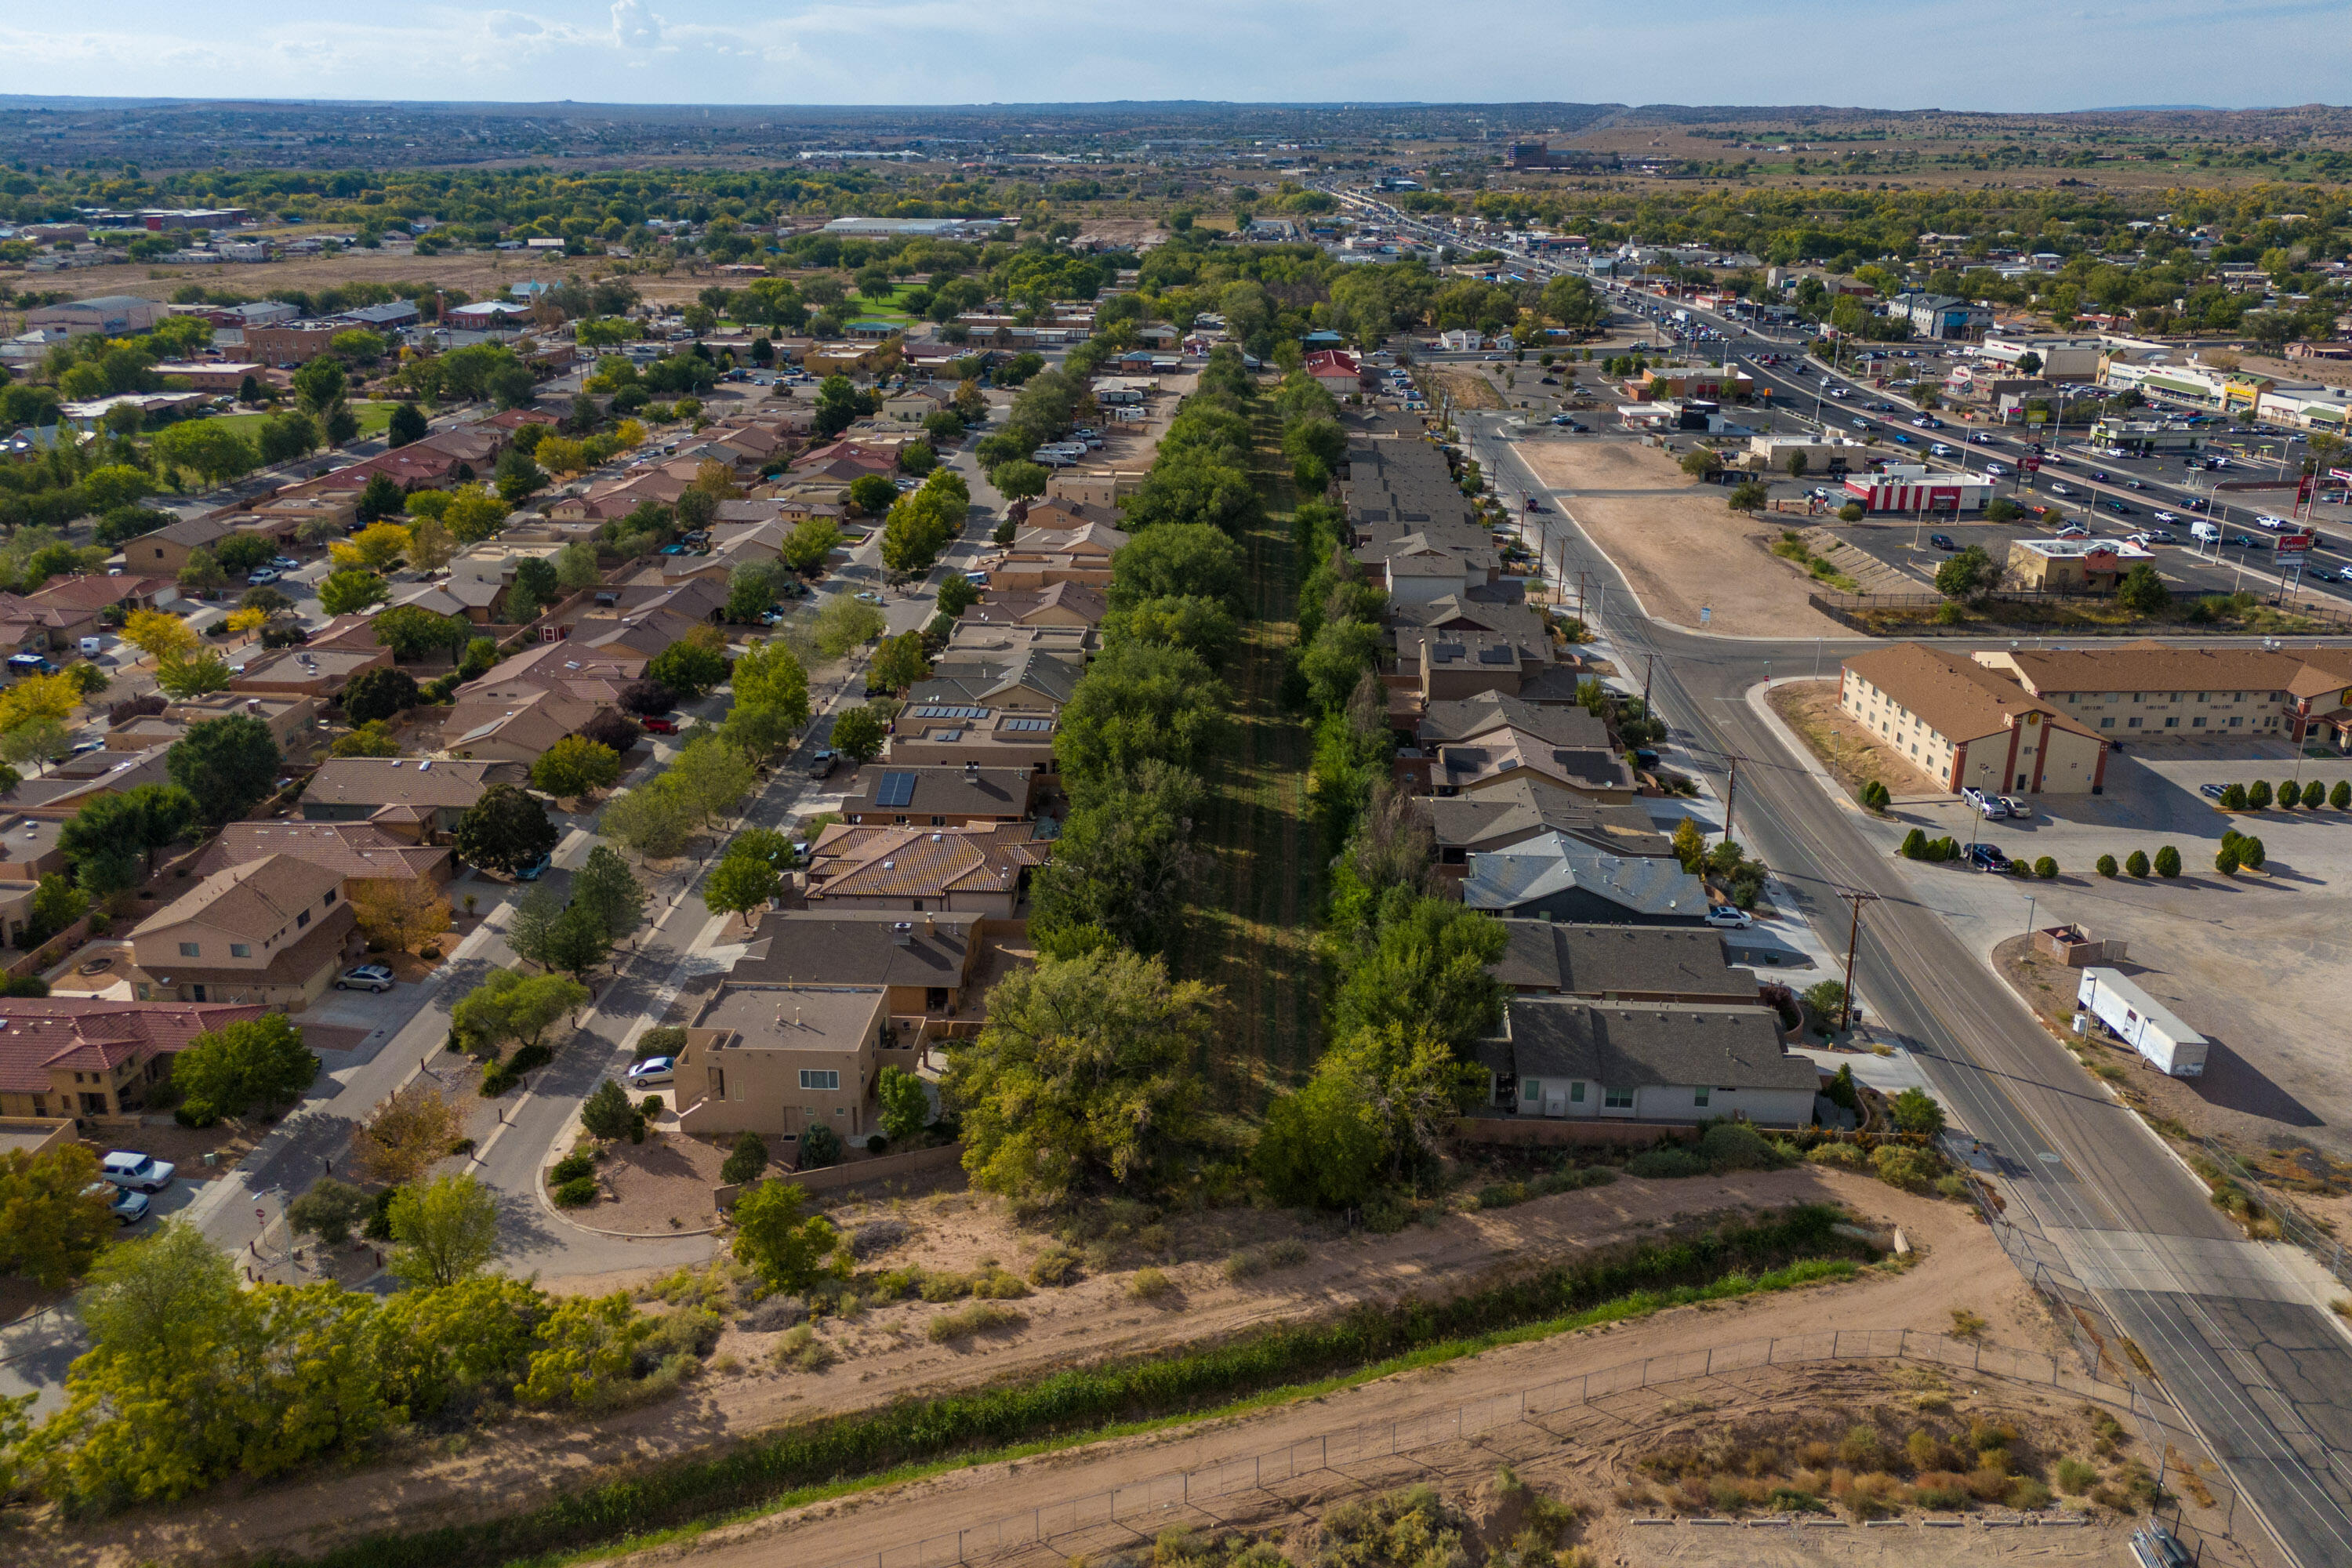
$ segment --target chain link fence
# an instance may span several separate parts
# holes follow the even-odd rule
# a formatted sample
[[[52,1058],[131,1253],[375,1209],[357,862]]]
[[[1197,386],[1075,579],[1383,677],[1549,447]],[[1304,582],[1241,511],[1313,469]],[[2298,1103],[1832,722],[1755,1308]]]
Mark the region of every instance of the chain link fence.
[[[1654,1356],[1408,1418],[1345,1427],[1190,1470],[1178,1470],[824,1565],[828,1568],[947,1568],[1023,1549],[1039,1549],[1113,1525],[1143,1538],[1182,1521],[1178,1512],[1244,1494],[1276,1492],[1288,1483],[1319,1476],[1342,1475],[1363,1465],[1594,1408],[1612,1397],[1775,1368],[1869,1362],[1904,1362],[1974,1376],[2052,1389],[2165,1432],[2164,1445],[2175,1439],[2132,1384],[2084,1372],[2059,1358],[1912,1330],[1826,1330],[1813,1333],[1753,1340],[1687,1352]]]
[[[2222,1143],[2211,1138],[2200,1136],[2197,1142],[2225,1174],[2257,1191],[2264,1213],[2278,1226],[2282,1239],[2304,1249],[2339,1283],[2352,1288],[2352,1260],[2347,1260],[2343,1240],[2326,1231],[2278,1194],[2264,1173],[2253,1167]]]

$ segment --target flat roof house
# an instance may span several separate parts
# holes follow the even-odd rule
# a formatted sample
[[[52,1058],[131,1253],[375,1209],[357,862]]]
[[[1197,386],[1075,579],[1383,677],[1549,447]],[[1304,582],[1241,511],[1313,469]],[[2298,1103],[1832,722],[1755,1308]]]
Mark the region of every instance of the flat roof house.
[[[887,1012],[894,1018],[952,1016],[963,1004],[980,951],[981,917],[968,913],[905,914],[887,910],[814,910],[765,911],[755,938],[731,973],[734,980],[774,984],[880,986],[887,992]]]
[[[1490,1108],[1521,1118],[1612,1121],[1686,1127],[1706,1120],[1735,1116],[1767,1127],[1795,1127],[1811,1123],[1821,1073],[1811,1059],[1784,1050],[1774,1013],[1761,1006],[1697,1006],[1685,1004],[1601,1004],[1569,998],[1514,996],[1507,1000],[1498,1032],[1476,1043],[1475,1060],[1488,1071]]]
[[[876,1124],[875,1093],[887,1019],[887,992],[883,986],[743,984],[723,981],[695,1018],[676,1063],[675,1079],[681,1127],[691,1135],[725,1137],[745,1131],[782,1138],[792,1145],[813,1126],[830,1126],[845,1142],[865,1137]]]

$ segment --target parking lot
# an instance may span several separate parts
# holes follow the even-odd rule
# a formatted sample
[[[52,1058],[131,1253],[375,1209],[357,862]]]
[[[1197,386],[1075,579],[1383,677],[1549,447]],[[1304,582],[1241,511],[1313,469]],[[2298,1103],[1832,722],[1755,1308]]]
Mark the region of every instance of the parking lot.
[[[1996,845],[2010,858],[2055,859],[2062,875],[2047,881],[1969,871],[1963,864],[1906,863],[1916,893],[1983,952],[2032,927],[2077,921],[2095,938],[2123,938],[2130,946],[2124,972],[2214,1042],[2207,1076],[2192,1084],[2210,1130],[2267,1144],[2303,1140],[2339,1158],[2352,1158],[2352,1082],[2343,1075],[2339,1015],[2352,998],[2352,814],[2327,807],[2224,814],[2199,790],[2208,784],[2352,779],[2352,758],[2298,758],[2286,742],[2168,742],[2110,756],[2104,795],[2033,795],[2032,818],[1987,822],[1951,795],[1897,796],[1889,820],[1871,828],[1891,854],[1909,828]],[[2179,848],[2184,871],[2178,879],[2102,878],[2094,868],[2100,855],[2154,854],[2168,843]],[[2267,853],[2263,870],[2223,877],[2212,864],[2223,831],[2231,828],[2261,838]]]

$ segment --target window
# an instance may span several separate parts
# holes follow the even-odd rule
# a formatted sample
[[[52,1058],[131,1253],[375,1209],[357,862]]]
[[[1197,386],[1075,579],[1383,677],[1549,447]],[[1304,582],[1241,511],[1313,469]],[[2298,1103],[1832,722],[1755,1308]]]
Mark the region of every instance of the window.
[[[1632,1109],[1634,1102],[1634,1093],[1631,1088],[1604,1088],[1603,1106],[1607,1109]]]
[[[2179,724],[2179,720],[2177,716],[2169,716],[2166,718],[2164,727],[2168,729],[2177,728]]]
[[[2240,727],[2243,721],[2242,716],[2232,715],[2228,721],[2229,727]]]
[[[1703,1087],[1694,1089],[1693,1104],[1695,1108],[1706,1108],[1709,1103],[1711,1092],[1710,1089]]]
[[[2200,715],[2192,718],[2191,728],[2201,728],[2206,726],[2207,721],[2205,716]]]
[[[247,959],[251,957],[251,944],[232,942],[229,947],[230,955],[234,958]]]
[[[1538,1103],[1542,1097],[1543,1081],[1538,1079],[1524,1079],[1519,1082],[1518,1098],[1522,1102],[1530,1104]]]
[[[1586,1099],[1586,1084],[1581,1081],[1571,1082],[1569,1099],[1573,1103],[1582,1104]]]
[[[178,946],[179,955],[183,957],[193,958],[200,956],[200,944],[194,942],[180,942]]]
[[[2105,729],[2113,729],[2115,721],[2113,716],[2107,716],[2100,718],[2100,728]]]
[[[307,926],[310,919],[310,913],[307,910],[298,912],[296,926],[298,930]]]
[[[840,1075],[837,1069],[804,1069],[799,1071],[799,1086],[803,1089],[838,1090]]]
[[[337,892],[331,889],[324,896],[322,907],[331,908],[337,900]]]

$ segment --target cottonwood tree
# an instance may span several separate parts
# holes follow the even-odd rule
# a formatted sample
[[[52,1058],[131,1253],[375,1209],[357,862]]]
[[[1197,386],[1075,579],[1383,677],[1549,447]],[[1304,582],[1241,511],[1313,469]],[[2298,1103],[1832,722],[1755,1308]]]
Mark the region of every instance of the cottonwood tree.
[[[413,1289],[445,1288],[481,1270],[498,1256],[497,1207],[493,1194],[468,1173],[445,1176],[425,1186],[404,1186],[390,1204],[388,1217],[395,1246],[389,1266],[394,1274]]]

